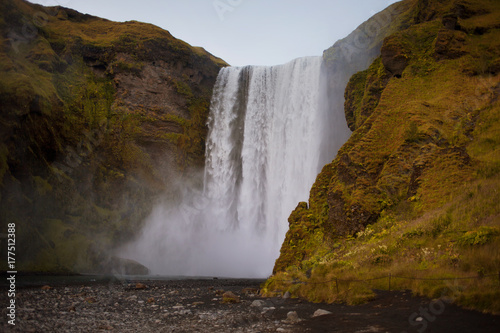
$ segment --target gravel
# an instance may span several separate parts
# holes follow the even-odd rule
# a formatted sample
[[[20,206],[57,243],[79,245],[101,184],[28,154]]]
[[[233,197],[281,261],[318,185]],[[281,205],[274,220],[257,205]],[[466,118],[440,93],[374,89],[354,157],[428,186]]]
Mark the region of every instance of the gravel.
[[[1,311],[0,332],[156,332],[186,332],[248,333],[267,332],[341,332],[389,332],[394,333],[409,332],[497,333],[500,323],[500,316],[484,314],[459,308],[447,300],[431,300],[413,295],[408,291],[378,291],[375,299],[366,304],[351,307],[344,304],[315,304],[292,298],[263,298],[257,293],[262,280],[218,279],[198,280],[144,281],[125,281],[56,283],[46,286],[18,286],[16,293],[16,326],[7,324],[7,290],[3,287],[0,296]]]
[[[293,326],[286,321],[286,314],[276,312],[276,307],[272,306],[276,302],[283,302],[279,299],[263,299],[256,293],[262,281],[250,280],[184,280],[180,281],[161,281],[117,282],[89,285],[68,285],[21,288],[16,295],[16,326],[7,325],[7,310],[3,306],[0,331],[8,332],[167,332],[293,332]],[[239,299],[238,303],[222,303],[223,295],[235,294]],[[260,299],[262,306],[250,306]],[[6,304],[2,298],[2,304]]]

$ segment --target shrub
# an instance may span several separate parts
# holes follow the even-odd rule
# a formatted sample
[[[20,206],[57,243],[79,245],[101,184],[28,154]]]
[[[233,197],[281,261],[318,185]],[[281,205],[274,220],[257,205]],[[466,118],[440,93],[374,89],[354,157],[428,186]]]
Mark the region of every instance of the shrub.
[[[457,240],[458,245],[463,246],[474,246],[483,245],[488,243],[496,236],[500,233],[497,228],[482,226],[478,230],[472,231],[468,231]]]

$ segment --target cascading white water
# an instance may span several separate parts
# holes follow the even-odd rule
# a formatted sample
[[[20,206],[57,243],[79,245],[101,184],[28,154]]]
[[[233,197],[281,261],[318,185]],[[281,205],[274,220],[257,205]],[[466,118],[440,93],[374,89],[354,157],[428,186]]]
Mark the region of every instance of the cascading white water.
[[[220,73],[213,98],[209,124],[210,131],[207,143],[207,153],[205,177],[205,194],[214,204],[214,221],[219,221],[221,230],[242,229],[249,233],[276,243],[278,248],[287,228],[287,218],[299,201],[307,199],[309,190],[318,172],[321,139],[322,111],[320,107],[320,85],[321,57],[299,58],[283,66],[263,67],[226,68]]]
[[[333,145],[325,141],[332,137],[330,131],[335,131],[335,124],[328,124],[330,109],[326,102],[326,82],[322,72],[322,57],[307,57],[297,59],[284,65],[268,67],[229,67],[221,70],[214,90],[209,118],[209,133],[206,149],[206,162],[203,191],[197,192],[191,190],[180,204],[158,206],[147,222],[140,238],[126,250],[125,255],[146,265],[156,274],[177,275],[243,277],[265,277],[270,274],[288,227],[288,217],[299,201],[307,200],[310,189],[322,165],[334,157],[336,148],[344,142]],[[346,131],[344,122],[338,126],[340,131]]]

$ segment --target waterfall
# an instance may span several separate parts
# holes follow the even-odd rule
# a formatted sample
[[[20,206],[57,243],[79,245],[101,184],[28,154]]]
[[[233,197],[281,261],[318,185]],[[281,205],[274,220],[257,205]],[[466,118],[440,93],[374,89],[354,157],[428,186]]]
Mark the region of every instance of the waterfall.
[[[297,59],[283,65],[268,67],[258,66],[228,67],[221,70],[214,89],[208,122],[209,130],[206,147],[206,163],[202,190],[186,189],[181,202],[173,205],[161,205],[154,210],[138,240],[127,249],[127,256],[143,263],[156,274],[173,275],[246,277],[265,277],[270,274],[288,227],[288,217],[299,201],[307,201],[310,189],[322,166],[333,159],[337,149],[343,142],[331,142],[332,132],[348,132],[344,121],[338,124],[333,123],[332,107],[328,105],[326,77],[323,73],[322,57],[308,57]]]
[[[222,230],[244,229],[249,235],[273,241],[278,249],[286,232],[288,216],[300,200],[307,200],[309,190],[318,172],[321,138],[322,111],[320,107],[320,78],[322,58],[318,57],[297,59],[283,66],[263,67],[224,68],[219,75],[212,101],[212,106],[209,118],[209,131],[205,176],[205,194],[214,204],[214,221],[221,222],[218,226]]]

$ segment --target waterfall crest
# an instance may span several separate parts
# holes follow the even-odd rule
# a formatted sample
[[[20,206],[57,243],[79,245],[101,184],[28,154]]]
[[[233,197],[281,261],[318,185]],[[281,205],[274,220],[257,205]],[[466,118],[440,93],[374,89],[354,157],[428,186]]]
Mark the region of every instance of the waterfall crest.
[[[322,57],[308,57],[297,59],[283,65],[269,67],[253,66],[223,68],[219,74],[214,90],[208,122],[209,130],[206,146],[206,163],[202,190],[186,189],[180,203],[169,205],[161,205],[154,210],[139,238],[125,250],[126,255],[145,264],[154,274],[200,276],[252,277],[265,277],[270,274],[288,227],[288,217],[299,201],[306,201],[311,187],[323,164],[332,160],[338,148],[343,142],[331,144],[332,130],[347,132],[345,122],[338,124],[332,123],[332,107],[328,105],[326,77],[323,73]]]

